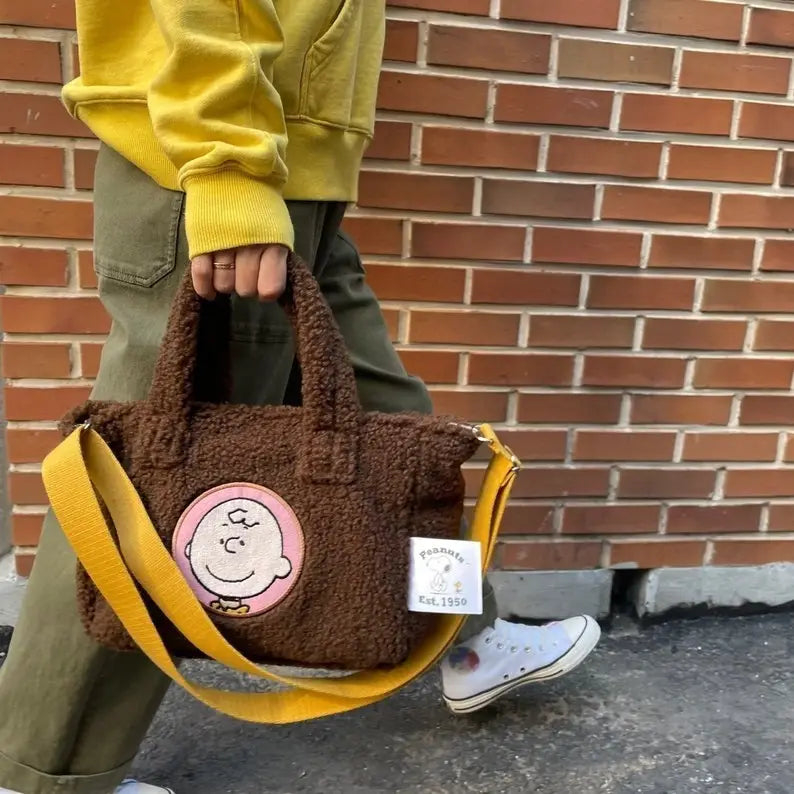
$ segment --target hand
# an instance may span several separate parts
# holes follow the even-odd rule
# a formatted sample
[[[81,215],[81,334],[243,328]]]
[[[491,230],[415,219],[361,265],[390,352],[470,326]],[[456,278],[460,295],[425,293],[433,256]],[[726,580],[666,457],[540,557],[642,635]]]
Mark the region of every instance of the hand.
[[[284,291],[286,283],[286,265],[288,249],[281,245],[249,245],[198,256],[191,261],[191,271],[194,288],[198,295],[208,300],[214,299],[216,293],[230,293],[235,292],[242,297],[258,297],[265,302],[278,299]]]

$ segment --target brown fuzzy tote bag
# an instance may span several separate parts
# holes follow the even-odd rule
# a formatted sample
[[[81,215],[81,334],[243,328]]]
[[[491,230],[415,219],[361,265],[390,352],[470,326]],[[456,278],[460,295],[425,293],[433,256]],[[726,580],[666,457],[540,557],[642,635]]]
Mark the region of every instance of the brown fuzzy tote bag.
[[[302,375],[302,407],[261,407],[220,402],[226,390],[206,361],[224,361],[224,345],[209,344],[228,334],[228,308],[199,300],[186,277],[175,300],[148,398],[137,402],[88,401],[63,422],[70,435],[45,463],[45,482],[55,510],[78,555],[78,608],[89,635],[116,651],[143,648],[158,664],[156,646],[171,656],[220,658],[240,670],[268,663],[364,670],[411,665],[424,653],[424,668],[448,646],[463,618],[407,611],[410,537],[459,539],[464,495],[461,467],[483,440],[480,433],[449,418],[363,412],[342,337],[313,276],[294,256],[288,263],[288,287],[283,302],[293,324]],[[477,518],[486,563],[517,463],[488,431],[487,439],[498,453],[489,473],[491,493]],[[343,684],[312,685],[315,697],[332,699],[316,713],[336,712],[337,686],[355,687],[354,675]],[[373,693],[365,687],[356,693],[361,706]]]

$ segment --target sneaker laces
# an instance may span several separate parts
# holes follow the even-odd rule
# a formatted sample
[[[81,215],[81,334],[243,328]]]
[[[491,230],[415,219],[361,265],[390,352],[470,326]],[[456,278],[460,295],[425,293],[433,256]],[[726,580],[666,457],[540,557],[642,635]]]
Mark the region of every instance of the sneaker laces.
[[[549,634],[548,625],[538,626],[515,623],[497,619],[490,637],[491,642],[495,641],[507,648],[512,652],[522,651],[528,653],[543,652],[551,646],[557,645],[558,640]]]

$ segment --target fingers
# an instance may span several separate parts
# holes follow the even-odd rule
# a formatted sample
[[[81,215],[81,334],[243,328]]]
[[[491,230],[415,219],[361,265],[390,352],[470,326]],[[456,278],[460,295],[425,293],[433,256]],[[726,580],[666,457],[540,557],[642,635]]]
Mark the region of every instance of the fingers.
[[[191,263],[191,271],[193,287],[198,295],[207,300],[212,300],[215,296],[215,291],[213,285],[213,279],[212,254],[204,254],[194,258]]]
[[[257,289],[260,300],[269,301],[278,299],[284,291],[286,284],[286,266],[288,251],[286,247],[279,245],[270,245],[265,248],[260,257],[259,272]]]
[[[203,298],[212,300],[217,293],[228,294],[236,292],[242,297],[258,297],[265,302],[278,299],[284,291],[286,284],[286,266],[288,249],[280,245],[251,245],[198,256],[191,261],[191,272],[194,289]]]
[[[233,292],[235,288],[236,257],[237,249],[230,249],[216,252],[212,257],[213,279],[213,285],[216,291],[223,294],[229,294]]]
[[[245,246],[237,249],[235,277],[235,291],[242,297],[251,298],[257,296],[260,259],[266,247],[257,245],[255,246]]]

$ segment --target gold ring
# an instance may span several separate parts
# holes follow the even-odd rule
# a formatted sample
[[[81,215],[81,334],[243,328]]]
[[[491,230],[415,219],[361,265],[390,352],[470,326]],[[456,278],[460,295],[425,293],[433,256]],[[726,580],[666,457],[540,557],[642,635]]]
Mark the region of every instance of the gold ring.
[[[221,262],[213,261],[212,265],[214,269],[219,270],[234,270],[236,266],[234,262]]]

